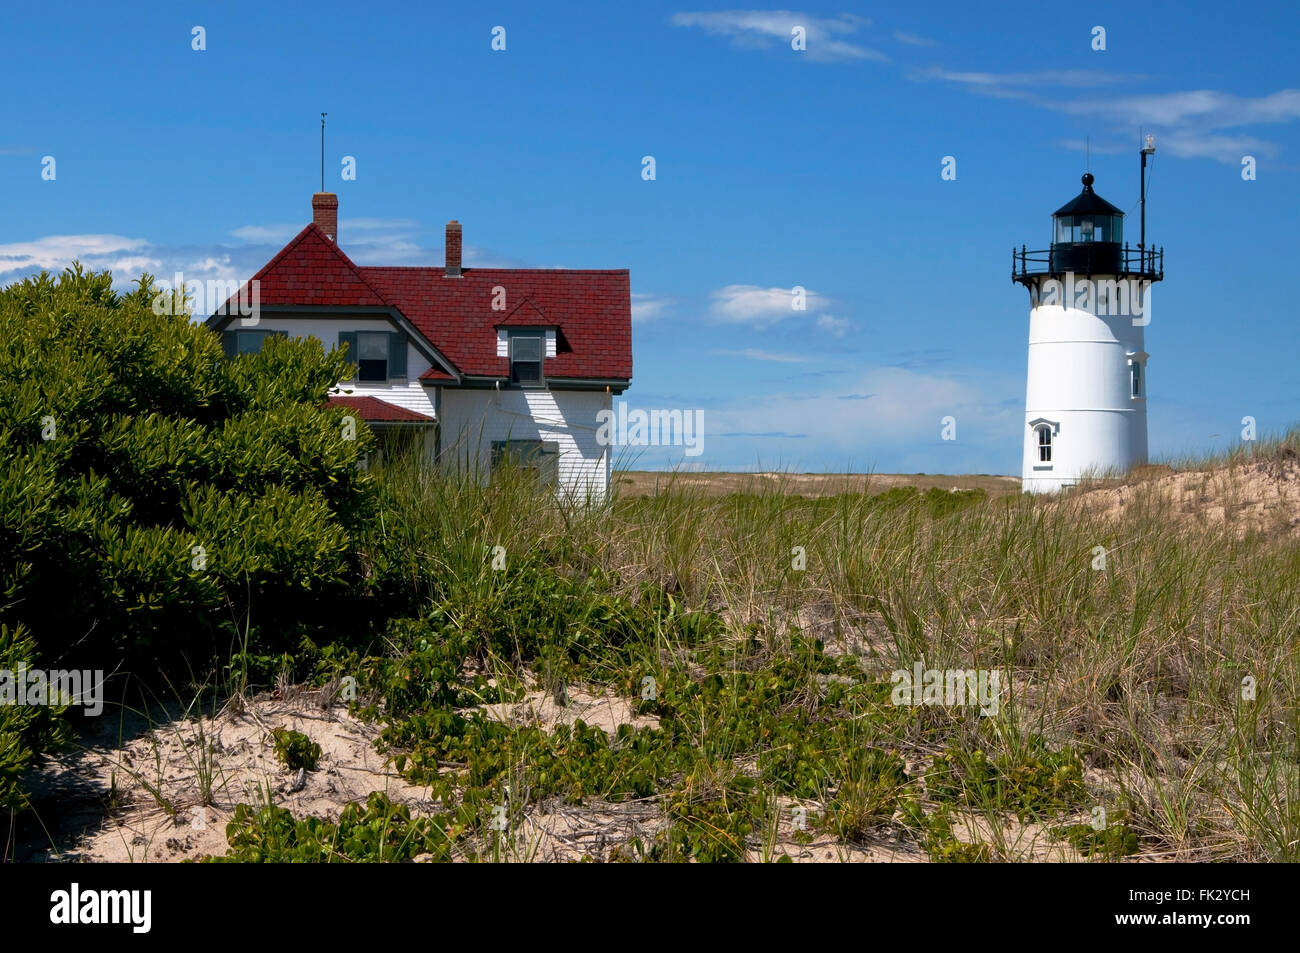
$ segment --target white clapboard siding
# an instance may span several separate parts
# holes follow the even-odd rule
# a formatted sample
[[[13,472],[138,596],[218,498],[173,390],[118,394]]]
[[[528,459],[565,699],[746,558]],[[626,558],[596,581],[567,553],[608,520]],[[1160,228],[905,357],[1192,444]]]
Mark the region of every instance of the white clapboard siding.
[[[509,389],[497,390],[443,388],[441,409],[443,461],[445,465],[466,467],[486,479],[490,474],[492,441],[510,440],[540,440],[558,443],[557,492],[578,500],[603,500],[609,491],[609,449],[597,444],[597,412],[611,408],[611,396],[602,392],[531,389]]]
[[[418,378],[430,368],[430,361],[415,347],[408,342],[407,366],[408,376],[405,383],[387,384],[372,382],[339,382],[345,396],[371,396],[430,417],[435,417],[434,390],[421,384]],[[313,337],[321,341],[327,351],[338,346],[340,332],[363,331],[395,331],[400,329],[386,319],[369,316],[355,318],[281,317],[263,318],[256,327],[265,330],[283,330],[296,337]]]

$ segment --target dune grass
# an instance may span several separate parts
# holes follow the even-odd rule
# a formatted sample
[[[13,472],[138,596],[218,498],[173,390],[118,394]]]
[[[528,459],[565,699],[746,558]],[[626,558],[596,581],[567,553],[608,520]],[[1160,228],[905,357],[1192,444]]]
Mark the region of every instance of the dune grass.
[[[368,653],[330,653],[317,677],[364,671],[359,709],[386,722],[384,746],[407,777],[427,784],[449,814],[437,828],[464,842],[443,852],[491,859],[543,801],[653,802],[663,821],[653,838],[631,838],[606,852],[608,859],[774,859],[797,852],[811,828],[845,846],[904,843],[936,860],[1144,858],[1294,861],[1300,857],[1300,653],[1300,546],[1276,527],[1190,519],[1150,482],[1136,484],[1121,517],[1079,492],[1055,499],[907,490],[806,499],[784,493],[778,480],[750,494],[710,495],[694,483],[665,482],[656,494],[587,506],[554,505],[525,478],[500,477],[490,487],[394,462],[380,475],[386,499],[370,547],[412,615]],[[518,698],[539,685],[561,702],[572,688],[624,697],[659,727],[621,728],[613,737],[581,723],[552,730],[486,720],[475,706]],[[993,714],[961,702],[897,704],[892,672],[922,669],[999,672],[1002,692]],[[1227,462],[1228,478],[1295,458],[1295,431]]]

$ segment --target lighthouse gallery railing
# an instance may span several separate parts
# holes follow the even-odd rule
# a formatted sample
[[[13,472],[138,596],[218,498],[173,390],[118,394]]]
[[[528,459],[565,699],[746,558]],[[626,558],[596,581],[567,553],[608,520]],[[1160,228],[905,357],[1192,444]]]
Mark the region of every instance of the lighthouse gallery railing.
[[[1082,274],[1114,274],[1124,277],[1136,277],[1158,282],[1163,279],[1163,248],[1146,248],[1130,247],[1127,243],[1122,247],[1107,243],[1077,243],[1066,246],[1058,245],[1042,250],[1029,250],[1023,244],[1020,250],[1013,249],[1012,280],[1019,281],[1032,277],[1062,274],[1069,270]]]

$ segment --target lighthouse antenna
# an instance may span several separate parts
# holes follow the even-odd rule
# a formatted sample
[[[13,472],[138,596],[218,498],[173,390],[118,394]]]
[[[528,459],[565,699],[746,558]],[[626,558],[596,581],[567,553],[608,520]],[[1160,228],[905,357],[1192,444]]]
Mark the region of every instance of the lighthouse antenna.
[[[328,113],[322,112],[321,115],[321,192],[325,192],[324,185],[325,178],[324,173],[325,145],[324,143],[325,125],[325,118]]]
[[[1139,247],[1145,271],[1145,212],[1146,196],[1145,175],[1148,156],[1155,153],[1154,136],[1147,135],[1144,140],[1143,146],[1140,151],[1140,238]]]

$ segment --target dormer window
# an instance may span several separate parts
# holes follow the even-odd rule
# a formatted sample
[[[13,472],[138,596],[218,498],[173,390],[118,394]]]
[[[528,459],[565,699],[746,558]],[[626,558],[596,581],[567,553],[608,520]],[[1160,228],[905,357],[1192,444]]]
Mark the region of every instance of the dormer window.
[[[542,368],[543,352],[543,336],[539,333],[510,334],[510,348],[511,382],[524,387],[544,387]]]

